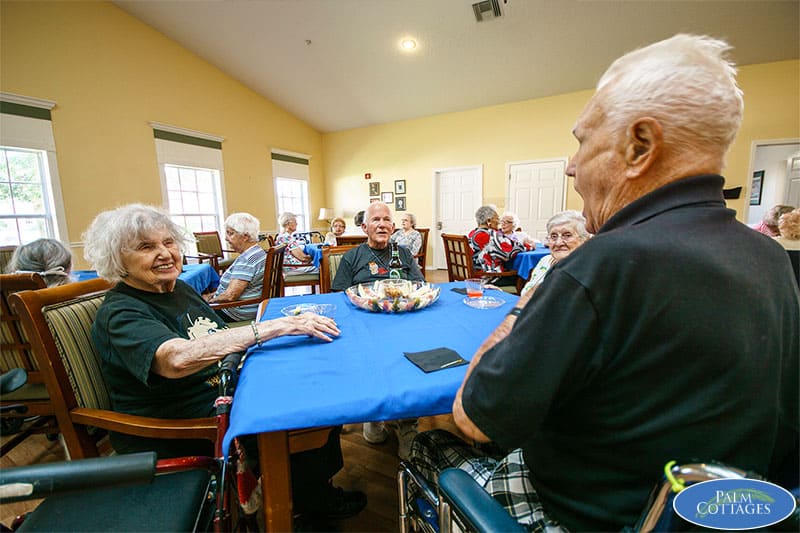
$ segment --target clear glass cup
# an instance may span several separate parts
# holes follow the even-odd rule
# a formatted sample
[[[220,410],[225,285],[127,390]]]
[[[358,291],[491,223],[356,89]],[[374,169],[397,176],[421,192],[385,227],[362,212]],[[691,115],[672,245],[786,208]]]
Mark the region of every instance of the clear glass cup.
[[[482,297],[484,288],[484,278],[470,278],[465,280],[466,295],[470,298],[478,298]]]

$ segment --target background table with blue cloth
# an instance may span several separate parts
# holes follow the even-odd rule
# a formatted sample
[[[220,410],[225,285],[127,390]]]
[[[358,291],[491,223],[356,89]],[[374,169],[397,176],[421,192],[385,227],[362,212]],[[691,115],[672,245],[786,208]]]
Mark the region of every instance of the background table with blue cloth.
[[[269,455],[280,459],[284,464],[278,465],[288,470],[288,451],[286,430],[381,420],[391,420],[449,413],[456,393],[465,375],[466,365],[425,373],[404,357],[404,353],[447,347],[469,360],[483,341],[503,319],[518,297],[499,291],[487,291],[487,295],[504,300],[504,304],[494,309],[476,309],[463,304],[464,295],[451,291],[455,287],[464,288],[463,282],[440,284],[441,292],[438,300],[427,308],[412,312],[396,314],[371,313],[357,308],[351,304],[344,293],[296,296],[271,299],[261,319],[266,320],[281,317],[282,307],[302,303],[331,303],[336,305],[335,319],[342,333],[330,343],[305,336],[283,337],[249,348],[234,398],[229,429],[223,442],[226,451],[233,437],[248,434],[259,434],[259,446],[269,446]],[[272,494],[264,487],[265,510],[288,509],[289,494]],[[269,476],[267,470],[276,468],[275,463],[261,461],[262,475]],[[291,524],[291,517],[284,516],[274,524]]]
[[[306,244],[304,247],[304,253],[312,257],[312,262],[314,266],[318,268],[320,265],[322,254],[322,250],[325,245],[318,243],[312,244]]]
[[[200,294],[216,289],[219,284],[220,278],[216,271],[206,262],[201,264],[192,264],[182,265],[182,271],[179,278],[194,288]],[[90,279],[98,278],[97,272],[93,270],[76,270],[71,273],[77,277],[77,281],[84,281]]]
[[[517,254],[512,262],[512,269],[517,271],[519,277],[525,280],[529,279],[531,271],[543,256],[550,255],[550,249],[538,243],[535,249]]]

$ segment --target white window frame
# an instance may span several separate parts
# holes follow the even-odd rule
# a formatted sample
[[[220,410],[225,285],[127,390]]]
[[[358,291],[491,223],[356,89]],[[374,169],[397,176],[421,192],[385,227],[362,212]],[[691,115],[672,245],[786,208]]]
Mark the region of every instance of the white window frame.
[[[58,169],[56,149],[51,120],[4,113],[0,113],[0,145],[9,149],[15,148],[40,152],[42,156],[40,160],[43,175],[46,212],[48,221],[46,225],[51,233],[47,236],[75,246],[80,243],[70,243]],[[0,93],[0,101],[48,110],[52,110],[56,106],[56,102],[9,93]]]
[[[154,138],[162,192],[162,201],[164,209],[169,212],[169,196],[167,186],[166,168],[168,165],[189,168],[196,170],[208,170],[215,173],[215,184],[216,204],[218,224],[217,231],[222,232],[223,228],[226,210],[226,200],[223,162],[221,149],[158,138]],[[188,137],[221,143],[225,138],[201,132],[155,122],[151,122],[150,126],[155,130],[165,131]],[[190,246],[190,252],[194,253],[194,246]]]
[[[278,186],[279,180],[290,180],[302,182],[302,194],[303,213],[294,213],[298,219],[298,232],[307,232],[312,230],[313,221],[310,209],[309,186],[309,164],[311,156],[300,153],[277,149],[272,149],[273,191],[277,216],[282,215],[281,200],[278,194]],[[280,232],[283,228],[276,228]]]

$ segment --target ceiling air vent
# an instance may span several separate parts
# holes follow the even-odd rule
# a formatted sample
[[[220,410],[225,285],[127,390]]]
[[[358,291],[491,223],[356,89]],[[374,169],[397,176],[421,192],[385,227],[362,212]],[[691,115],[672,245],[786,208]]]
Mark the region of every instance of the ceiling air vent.
[[[500,7],[500,0],[484,0],[479,2],[472,4],[473,11],[476,19],[478,22],[502,16],[502,13]]]

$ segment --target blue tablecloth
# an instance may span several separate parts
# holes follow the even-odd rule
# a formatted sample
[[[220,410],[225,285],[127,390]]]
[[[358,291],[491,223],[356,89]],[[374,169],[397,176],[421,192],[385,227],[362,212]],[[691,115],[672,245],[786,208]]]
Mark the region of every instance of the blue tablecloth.
[[[216,289],[219,284],[220,278],[216,271],[206,262],[201,264],[191,264],[183,265],[183,270],[179,278],[190,285],[200,294],[204,292]],[[76,270],[71,273],[77,277],[77,281],[84,281],[90,279],[98,278],[97,272],[93,270]]]
[[[304,247],[304,252],[308,255],[312,257],[312,261],[314,266],[318,268],[320,265],[322,255],[322,251],[323,245],[318,243],[313,244],[306,244]]]
[[[461,302],[466,296],[450,291],[452,287],[463,287],[463,282],[441,284],[440,299],[429,307],[415,312],[396,314],[371,313],[354,307],[343,293],[296,296],[272,299],[263,315],[265,320],[281,316],[280,309],[286,306],[306,302],[336,304],[335,318],[342,334],[330,343],[307,337],[285,337],[269,341],[261,347],[251,347],[241,373],[234,399],[229,428],[224,441],[225,451],[233,437],[246,434],[377,420],[389,420],[449,413],[457,390],[462,382],[467,366],[459,366],[426,374],[404,357],[403,352],[421,351],[441,347],[451,348],[468,360],[510,309],[518,297],[499,291],[487,291],[488,295],[504,300],[504,304],[494,309],[474,309]]]
[[[533,250],[517,254],[512,263],[512,268],[518,272],[519,277],[526,280],[529,278],[531,270],[533,269],[542,257],[550,254],[550,249],[542,245],[537,245],[537,247]]]

